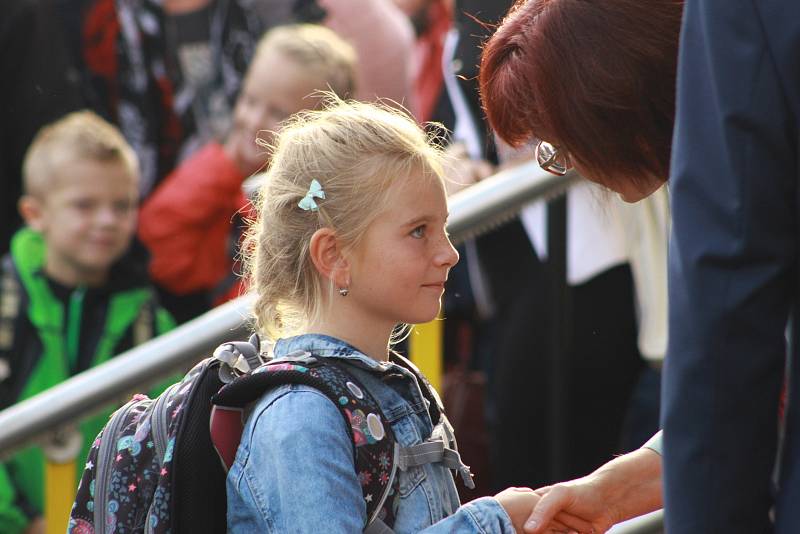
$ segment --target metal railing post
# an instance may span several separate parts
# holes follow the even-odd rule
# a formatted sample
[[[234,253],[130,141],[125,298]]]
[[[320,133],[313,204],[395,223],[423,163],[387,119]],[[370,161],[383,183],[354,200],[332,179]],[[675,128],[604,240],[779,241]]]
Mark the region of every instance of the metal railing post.
[[[444,319],[438,318],[424,324],[416,325],[409,336],[409,354],[412,361],[422,372],[437,391],[441,391],[443,371],[443,355]]]
[[[44,515],[46,526],[46,534],[63,534],[69,518],[77,487],[77,468],[78,456],[82,449],[83,437],[75,426],[67,426],[56,431],[51,438],[43,447],[43,452],[46,459],[45,468],[44,493]]]
[[[65,463],[56,463],[48,460],[45,469],[44,517],[46,524],[46,534],[63,534],[68,523],[72,504],[74,500],[77,486],[76,473],[76,457]]]

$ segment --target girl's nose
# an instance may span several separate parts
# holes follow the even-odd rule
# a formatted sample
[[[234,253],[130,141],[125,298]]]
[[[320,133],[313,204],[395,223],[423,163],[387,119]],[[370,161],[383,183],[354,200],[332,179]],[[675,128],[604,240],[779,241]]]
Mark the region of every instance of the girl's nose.
[[[458,252],[452,244],[449,237],[445,236],[443,242],[443,246],[437,257],[439,264],[448,267],[453,267],[458,262],[460,257]]]

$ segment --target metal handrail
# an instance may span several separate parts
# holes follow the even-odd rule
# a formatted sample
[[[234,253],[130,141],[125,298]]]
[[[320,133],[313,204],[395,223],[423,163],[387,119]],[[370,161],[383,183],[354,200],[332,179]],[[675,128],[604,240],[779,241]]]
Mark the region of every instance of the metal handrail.
[[[0,458],[39,439],[59,442],[64,428],[90,415],[119,400],[127,392],[135,392],[186,367],[211,351],[224,341],[245,336],[245,325],[251,297],[245,296],[222,305],[171,331],[121,354],[107,362],[83,372],[45,391],[0,412]]]
[[[121,393],[138,390],[190,365],[224,341],[245,336],[247,320],[253,300],[251,296],[242,296],[182,325],[170,332],[125,352],[103,364],[79,374],[56,386],[0,412],[0,458],[20,448],[43,438],[53,441],[56,430],[72,424],[118,400]],[[455,243],[480,234],[512,217],[527,203],[561,193],[579,177],[573,173],[560,178],[543,171],[535,163],[530,162],[498,173],[473,186],[451,196],[449,230]]]
[[[581,177],[572,170],[564,176],[556,176],[541,170],[535,162],[529,162],[500,172],[453,195],[449,198],[450,214],[448,230],[454,243],[459,243],[469,238],[483,234],[516,216],[524,206],[535,200],[549,199],[563,193]]]

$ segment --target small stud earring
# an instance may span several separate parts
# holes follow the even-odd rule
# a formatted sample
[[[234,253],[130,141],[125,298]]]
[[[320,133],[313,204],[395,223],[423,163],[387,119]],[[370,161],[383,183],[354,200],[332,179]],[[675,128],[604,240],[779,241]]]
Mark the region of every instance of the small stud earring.
[[[349,293],[349,288],[345,287],[342,287],[338,289],[339,294],[343,297],[346,297]]]

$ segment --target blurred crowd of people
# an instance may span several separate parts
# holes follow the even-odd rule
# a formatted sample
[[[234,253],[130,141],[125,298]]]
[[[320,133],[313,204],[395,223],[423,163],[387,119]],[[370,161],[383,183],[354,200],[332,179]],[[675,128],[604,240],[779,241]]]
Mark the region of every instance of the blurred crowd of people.
[[[534,148],[511,149],[493,135],[485,123],[476,84],[481,44],[513,3],[476,0],[7,0],[0,28],[3,85],[0,89],[0,170],[2,209],[0,252],[4,253],[0,357],[0,409],[11,405],[172,327],[242,293],[236,250],[250,213],[248,180],[269,164],[271,136],[292,113],[322,105],[325,90],[344,98],[390,101],[404,108],[448,145],[452,192],[532,157]],[[566,192],[566,275],[569,318],[566,352],[553,346],[556,271],[550,263],[549,201],[532,202],[514,221],[459,246],[462,259],[451,275],[445,298],[445,357],[449,369],[468,370],[479,378],[467,394],[485,410],[485,421],[454,418],[465,445],[464,460],[477,466],[478,491],[486,494],[508,486],[537,487],[587,473],[616,455],[636,448],[658,429],[660,368],[666,349],[666,244],[669,210],[664,190],[635,205],[628,205],[587,181]],[[0,476],[0,532],[16,533],[36,526],[42,512],[41,457],[9,461]],[[551,391],[568,390],[558,426],[549,417]],[[551,441],[558,432],[564,447],[558,472],[554,468]],[[566,362],[561,382],[553,385],[549,371],[554,357]],[[85,428],[84,441],[95,436]]]

